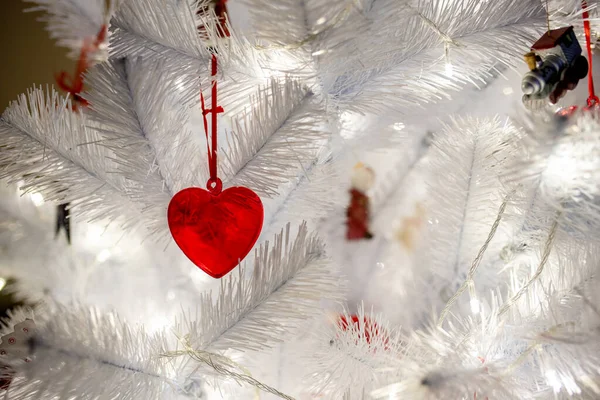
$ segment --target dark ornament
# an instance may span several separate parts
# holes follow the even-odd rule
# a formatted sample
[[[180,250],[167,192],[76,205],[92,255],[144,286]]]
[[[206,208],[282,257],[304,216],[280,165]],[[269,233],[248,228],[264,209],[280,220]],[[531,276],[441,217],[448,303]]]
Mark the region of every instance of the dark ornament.
[[[71,242],[71,235],[70,218],[69,203],[64,203],[57,207],[56,221],[55,230],[55,238],[60,234],[61,229],[64,229],[66,238],[69,245]]]
[[[531,47],[531,51],[524,56],[530,70],[522,79],[523,102],[528,109],[540,109],[544,107],[548,100],[553,104],[557,103],[559,99],[565,95],[567,91],[575,89],[579,81],[587,76],[589,68],[587,59],[582,56],[582,49],[574,32],[573,26],[569,26],[561,29],[549,30]]]

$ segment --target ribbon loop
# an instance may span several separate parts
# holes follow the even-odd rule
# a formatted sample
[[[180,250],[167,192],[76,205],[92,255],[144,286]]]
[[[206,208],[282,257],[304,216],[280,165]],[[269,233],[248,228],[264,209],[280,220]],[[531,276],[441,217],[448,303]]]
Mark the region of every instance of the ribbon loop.
[[[222,192],[222,181],[218,177],[216,178],[210,178],[207,182],[207,188],[211,193],[216,195]]]
[[[207,148],[210,177],[209,181],[207,183],[207,188],[212,192],[217,191],[217,187],[213,188],[211,186],[215,185],[215,182],[218,182],[218,192],[220,192],[222,185],[221,181],[217,176],[217,136],[218,132],[217,121],[217,114],[225,112],[223,108],[217,104],[217,97],[218,93],[217,88],[217,82],[215,77],[217,74],[217,59],[215,54],[213,54],[211,60],[211,75],[213,78],[211,88],[211,108],[207,110],[203,94],[201,92],[201,105],[205,135],[207,140]],[[211,113],[211,137],[209,138],[208,121],[207,115]],[[209,141],[212,143],[209,146]]]

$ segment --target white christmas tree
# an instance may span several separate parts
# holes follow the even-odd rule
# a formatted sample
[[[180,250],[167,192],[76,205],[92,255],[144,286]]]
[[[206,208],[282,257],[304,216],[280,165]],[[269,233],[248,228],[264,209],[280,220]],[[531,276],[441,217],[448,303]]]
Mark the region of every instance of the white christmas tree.
[[[16,294],[36,306],[13,311],[5,324],[0,349],[8,399],[102,398],[470,399],[597,398],[600,394],[598,263],[600,144],[600,120],[594,107],[562,118],[552,113],[531,116],[522,112],[520,80],[527,67],[521,58],[547,29],[574,25],[585,53],[580,2],[547,3],[541,0],[300,0],[227,2],[210,0],[34,0],[47,14],[49,32],[77,58],[90,42],[100,38],[86,77],[85,106],[73,110],[73,100],[49,88],[33,88],[8,107],[0,120],[0,177],[6,180],[2,195],[2,275],[17,278]],[[218,175],[225,188],[243,186],[257,193],[264,207],[263,231],[248,256],[221,280],[213,279],[193,264],[173,241],[167,212],[174,195],[189,187],[204,188],[213,175],[206,153],[212,139],[203,118],[213,118],[214,81],[218,88]],[[69,203],[72,242],[54,236],[54,208]],[[359,226],[360,240],[348,220],[356,198],[369,200],[368,226]],[[582,84],[559,104],[581,105]],[[207,221],[203,229],[227,228]],[[106,38],[99,34],[110,19]]]

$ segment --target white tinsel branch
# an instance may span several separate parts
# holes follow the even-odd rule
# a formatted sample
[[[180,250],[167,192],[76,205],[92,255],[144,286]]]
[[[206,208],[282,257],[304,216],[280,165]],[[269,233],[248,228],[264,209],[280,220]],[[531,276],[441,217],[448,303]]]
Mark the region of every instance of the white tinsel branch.
[[[229,137],[227,149],[223,152],[227,161],[224,172],[229,177],[224,184],[248,186],[261,195],[271,197],[277,194],[279,186],[298,176],[315,158],[320,147],[324,145],[328,135],[325,131],[323,109],[316,98],[295,82],[289,81],[282,84],[272,81],[269,89],[260,90],[257,98],[251,98],[252,110],[242,121],[238,121],[234,130]]]
[[[520,153],[518,158],[508,166],[504,175],[508,182],[518,181],[524,183],[527,189],[521,197],[520,211],[525,218],[519,231],[520,241],[526,243],[530,240],[539,240],[539,232],[544,230],[551,223],[552,217],[557,211],[562,213],[561,228],[574,235],[589,237],[589,233],[600,231],[600,220],[598,216],[596,200],[600,192],[598,176],[600,161],[600,122],[596,116],[590,113],[583,112],[575,114],[570,120],[565,121],[556,116],[547,115],[534,118],[528,117],[522,120],[525,132],[519,145]]]
[[[382,315],[364,309],[364,305],[359,305],[356,314],[344,309],[339,313],[329,313],[328,321],[319,320],[318,325],[310,334],[303,347],[314,349],[308,354],[298,354],[298,358],[306,363],[309,375],[304,378],[304,382],[308,387],[308,391],[315,396],[325,396],[332,399],[340,399],[345,392],[345,399],[363,399],[364,394],[381,385],[380,379],[399,367],[403,344],[398,330],[390,326]]]
[[[210,52],[202,46],[195,22],[195,17],[188,1],[136,0],[127,0],[119,9],[111,22],[111,30],[113,34],[110,45],[111,49],[111,56],[116,57],[154,56],[158,54],[168,57],[178,58],[180,62],[209,60]]]
[[[80,114],[71,111],[71,102],[60,98],[56,92],[52,91],[45,93],[40,89],[33,89],[5,110],[0,121],[0,145],[3,149],[0,156],[0,177],[9,179],[13,182],[19,182],[21,189],[28,191],[34,190],[42,194],[44,198],[51,201],[70,202],[90,219],[109,217],[123,221],[128,227],[139,224],[138,211],[126,195],[127,183],[124,178],[111,173],[112,165],[108,149],[95,145],[99,138],[96,132],[86,126],[86,119]]]
[[[364,13],[358,11],[340,27],[324,37],[314,49],[320,54],[318,60],[325,90],[331,100],[344,109],[375,112],[392,111],[400,112],[408,106],[434,101],[448,96],[448,91],[461,87],[464,83],[482,81],[497,62],[513,66],[513,61],[521,58],[523,53],[542,31],[545,14],[538,0],[504,0],[492,2],[468,1],[423,1],[415,2],[387,0],[374,2]]]
[[[202,134],[190,132],[186,125],[188,111],[184,105],[174,103],[182,97],[176,91],[178,75],[173,76],[161,68],[162,62],[146,62],[139,60],[116,60],[97,66],[90,71],[86,81],[92,89],[86,96],[90,103],[90,115],[99,125],[100,140],[97,145],[111,149],[117,171],[129,180],[136,183],[128,194],[143,207],[147,222],[154,221],[154,231],[159,236],[166,233],[166,210],[171,197],[179,190],[192,186],[204,186],[207,175],[205,140]]]
[[[527,290],[517,304],[510,305],[519,288],[512,289],[504,299],[493,294],[489,296],[489,309],[473,315],[466,310],[456,313],[444,328],[439,327],[415,331],[405,339],[405,350],[401,358],[400,374],[393,383],[373,392],[374,398],[381,399],[396,396],[409,399],[472,396],[502,399],[539,397],[546,398],[584,394],[595,396],[598,359],[595,355],[598,344],[595,338],[598,326],[597,283],[598,255],[595,247],[571,241],[569,250],[554,256],[538,281]],[[512,307],[509,313],[501,312],[505,305]]]
[[[43,11],[47,14],[40,19],[46,22],[50,37],[57,40],[57,44],[72,49],[71,57],[79,57],[79,51],[84,41],[97,36],[103,24],[108,24],[110,17],[118,5],[121,0],[23,0],[38,5],[26,11]]]
[[[321,243],[307,231],[307,227],[303,223],[295,236],[291,234],[289,224],[285,231],[275,237],[272,246],[267,242],[256,251],[254,266],[250,279],[244,279],[245,268],[241,268],[236,275],[230,275],[222,280],[221,289],[215,305],[210,297],[206,297],[193,318],[186,317],[179,324],[178,331],[189,332],[192,346],[203,349],[221,350],[234,349],[244,350],[259,349],[270,346],[282,340],[282,335],[310,316],[321,307],[324,301],[339,299],[341,289],[338,275],[335,268],[325,261]]]
[[[435,136],[432,143],[433,148],[428,155],[430,159],[428,182],[430,188],[425,210],[429,221],[428,232],[422,244],[422,252],[418,255],[419,261],[442,285],[430,291],[447,300],[458,289],[477,253],[484,243],[497,216],[495,212],[504,200],[504,196],[498,177],[515,150],[513,144],[518,132],[512,126],[495,119],[464,119],[454,121],[445,131]],[[434,304],[440,300],[433,298]]]
[[[62,397],[66,392],[70,395],[92,397],[111,396],[124,396],[131,399],[143,399],[156,398],[171,385],[176,389],[178,385],[172,372],[172,364],[158,357],[163,344],[159,338],[146,334],[143,329],[132,327],[122,321],[115,314],[101,314],[93,310],[72,305],[66,306],[52,304],[49,310],[39,311],[35,314],[36,333],[31,341],[29,350],[33,360],[22,367],[14,377],[7,392],[8,398],[20,398],[25,399]]]

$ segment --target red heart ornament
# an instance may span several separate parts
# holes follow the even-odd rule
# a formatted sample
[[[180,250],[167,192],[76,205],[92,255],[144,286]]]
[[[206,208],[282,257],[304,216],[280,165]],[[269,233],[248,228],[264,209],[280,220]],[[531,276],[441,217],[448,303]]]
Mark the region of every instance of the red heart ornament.
[[[175,241],[187,257],[197,266],[214,278],[221,278],[235,268],[251,249],[259,237],[263,224],[264,212],[262,202],[256,193],[246,187],[232,187],[220,192],[220,190],[208,191],[202,188],[190,187],[179,192],[171,199],[168,209],[168,222],[170,230]]]

